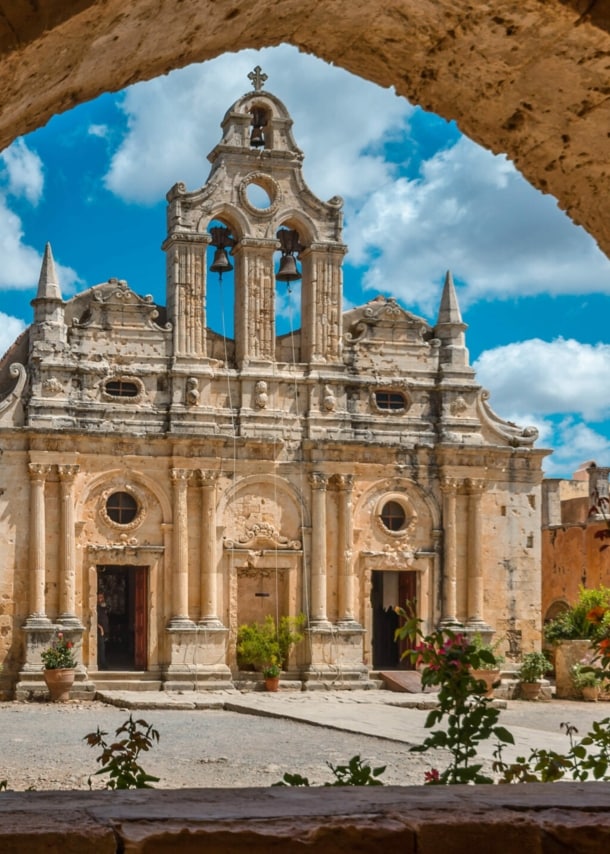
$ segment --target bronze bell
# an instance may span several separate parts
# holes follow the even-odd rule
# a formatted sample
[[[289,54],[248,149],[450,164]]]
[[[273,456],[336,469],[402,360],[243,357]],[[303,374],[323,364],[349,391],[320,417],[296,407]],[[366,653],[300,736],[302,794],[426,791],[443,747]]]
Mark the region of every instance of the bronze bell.
[[[263,127],[259,126],[253,126],[251,131],[250,138],[250,146],[255,147],[265,147],[265,140],[264,136]]]
[[[221,277],[223,273],[227,273],[234,269],[230,262],[225,249],[223,246],[218,246],[215,250],[213,261],[210,267],[210,272],[218,273]]]
[[[301,279],[301,274],[297,265],[296,260],[292,254],[281,255],[279,268],[276,274],[276,281],[289,282]]]

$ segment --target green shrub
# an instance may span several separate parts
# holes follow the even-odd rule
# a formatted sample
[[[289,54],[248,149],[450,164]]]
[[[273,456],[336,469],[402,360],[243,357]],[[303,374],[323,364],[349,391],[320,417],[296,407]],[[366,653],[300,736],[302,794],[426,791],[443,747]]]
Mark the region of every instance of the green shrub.
[[[268,615],[262,623],[258,622],[241,625],[238,630],[236,651],[239,669],[247,669],[264,670],[274,664],[278,664],[285,669],[292,648],[304,638],[300,629],[304,626],[306,619],[304,614],[293,617],[289,616],[282,616],[277,627],[273,617]]]
[[[518,676],[521,682],[528,683],[533,683],[537,682],[543,678],[545,674],[551,670],[552,666],[544,653],[534,651],[524,655],[518,671]]]
[[[579,590],[579,596],[576,604],[561,613],[544,627],[544,636],[547,643],[558,643],[564,640],[585,639],[597,639],[605,636],[610,628],[610,610],[598,621],[589,616],[597,609],[610,609],[610,588],[601,585],[596,588],[587,589],[580,585]]]

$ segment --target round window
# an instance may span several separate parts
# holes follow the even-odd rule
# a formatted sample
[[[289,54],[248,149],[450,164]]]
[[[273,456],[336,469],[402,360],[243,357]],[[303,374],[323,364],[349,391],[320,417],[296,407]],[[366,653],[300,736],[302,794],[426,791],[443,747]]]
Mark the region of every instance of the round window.
[[[108,497],[106,504],[106,512],[109,518],[118,525],[127,525],[134,521],[137,517],[139,508],[136,500],[130,493],[124,492],[115,492]]]
[[[382,522],[387,529],[391,531],[401,531],[405,527],[406,519],[406,513],[402,504],[394,500],[390,500],[383,505],[380,516]]]

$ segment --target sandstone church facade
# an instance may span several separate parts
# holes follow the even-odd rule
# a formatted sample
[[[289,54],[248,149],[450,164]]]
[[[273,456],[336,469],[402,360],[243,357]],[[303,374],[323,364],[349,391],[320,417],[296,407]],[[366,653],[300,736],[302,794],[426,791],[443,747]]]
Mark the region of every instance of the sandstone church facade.
[[[134,293],[124,281],[112,279],[63,301],[49,246],[45,253],[31,324],[0,362],[0,548],[0,679],[5,696],[28,697],[42,689],[40,654],[60,627],[74,641],[78,659],[77,690],[85,694],[111,682],[111,675],[98,671],[96,599],[104,591],[112,618],[107,660],[115,682],[129,678],[180,690],[228,687],[239,678],[235,649],[238,625],[267,616],[306,614],[306,638],[293,655],[287,675],[307,687],[366,685],[370,668],[398,666],[392,606],[414,598],[425,629],[445,624],[500,637],[510,660],[540,644],[540,494],[542,451],[534,448],[536,431],[503,421],[491,409],[469,363],[463,323],[452,279],[448,273],[434,326],[383,295],[347,312],[342,308],[342,199],[319,200],[306,186],[288,112],[255,69],[252,90],[228,108],[206,185],[192,193],[179,183],[168,192],[166,307]],[[275,333],[279,289],[300,278],[300,328],[282,336]],[[234,290],[234,337],[213,332],[205,317],[220,287]]]

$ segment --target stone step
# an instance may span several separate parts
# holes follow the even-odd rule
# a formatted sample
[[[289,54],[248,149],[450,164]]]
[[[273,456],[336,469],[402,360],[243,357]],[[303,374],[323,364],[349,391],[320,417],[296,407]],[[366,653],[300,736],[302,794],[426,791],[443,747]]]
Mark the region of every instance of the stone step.
[[[114,690],[125,691],[162,691],[162,682],[153,675],[145,672],[109,671],[94,672],[89,673],[90,680],[95,683],[96,690],[103,691],[110,691]]]

